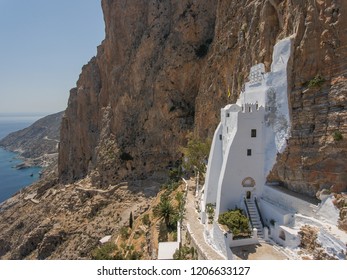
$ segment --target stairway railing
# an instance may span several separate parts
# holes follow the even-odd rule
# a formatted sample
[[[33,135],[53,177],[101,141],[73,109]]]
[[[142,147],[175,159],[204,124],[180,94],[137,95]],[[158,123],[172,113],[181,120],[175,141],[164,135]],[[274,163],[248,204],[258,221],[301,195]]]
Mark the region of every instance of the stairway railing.
[[[255,196],[254,201],[256,206],[259,216],[263,229],[264,228],[264,224],[262,216],[258,205],[257,199]]]
[[[251,217],[247,203],[245,196],[244,198],[244,202],[246,209],[247,214],[251,225],[252,230],[254,228],[253,225]]]

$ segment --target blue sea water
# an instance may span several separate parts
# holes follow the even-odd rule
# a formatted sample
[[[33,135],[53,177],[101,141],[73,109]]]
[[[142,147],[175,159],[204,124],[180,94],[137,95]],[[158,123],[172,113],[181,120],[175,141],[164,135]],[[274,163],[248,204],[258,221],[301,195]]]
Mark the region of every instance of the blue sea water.
[[[29,185],[38,180],[41,168],[35,167],[19,170],[13,167],[22,162],[18,157],[17,153],[10,152],[0,148],[0,203],[7,199],[17,192],[22,188]],[[0,114],[0,139],[4,138],[7,135],[12,132],[25,128],[29,126],[37,120],[42,117],[42,115],[36,114],[26,115]]]

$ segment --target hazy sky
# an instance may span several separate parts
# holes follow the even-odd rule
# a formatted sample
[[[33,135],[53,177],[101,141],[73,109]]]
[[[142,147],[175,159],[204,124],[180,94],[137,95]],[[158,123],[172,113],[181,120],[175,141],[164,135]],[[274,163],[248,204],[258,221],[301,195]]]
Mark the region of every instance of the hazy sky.
[[[96,48],[104,38],[104,24],[101,7],[101,0],[0,0],[0,113],[15,112],[38,112],[53,113],[66,109],[69,91],[75,85],[82,68],[96,53]]]

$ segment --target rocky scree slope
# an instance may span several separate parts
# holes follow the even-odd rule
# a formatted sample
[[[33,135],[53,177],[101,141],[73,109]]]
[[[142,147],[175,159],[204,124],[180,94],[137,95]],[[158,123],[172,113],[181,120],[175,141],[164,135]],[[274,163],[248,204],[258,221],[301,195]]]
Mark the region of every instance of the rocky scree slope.
[[[156,183],[148,182],[134,182],[130,184],[123,183],[101,190],[93,187],[88,177],[73,184],[65,185],[57,184],[51,177],[26,188],[8,200],[0,204],[0,259],[92,259],[92,250],[96,248],[100,239],[107,235],[116,235],[122,226],[128,226],[130,211],[135,219],[142,213],[146,211],[158,191],[159,187]]]
[[[106,1],[102,2],[106,28],[106,38],[99,47],[97,55],[83,69],[76,87],[71,90],[69,102],[62,124],[59,160],[59,175],[62,182],[71,182],[90,174],[94,183],[104,186],[126,179],[147,177],[151,175],[160,176],[160,171],[176,163],[181,157],[177,147],[185,143],[185,135],[192,130],[201,137],[211,137],[219,120],[220,108],[236,100],[251,65],[261,62],[269,69],[273,47],[277,40],[293,35],[293,56],[289,95],[292,123],[291,137],[286,151],[278,157],[278,161],[268,179],[272,181],[279,181],[291,189],[314,196],[319,189],[332,187],[334,191],[346,190],[346,144],[347,134],[346,113],[347,23],[346,19],[347,2],[340,0],[307,0],[189,1]],[[336,141],[333,136],[336,131],[342,135],[342,140]],[[316,77],[320,78],[318,83],[309,83]],[[228,98],[228,87],[232,94]]]

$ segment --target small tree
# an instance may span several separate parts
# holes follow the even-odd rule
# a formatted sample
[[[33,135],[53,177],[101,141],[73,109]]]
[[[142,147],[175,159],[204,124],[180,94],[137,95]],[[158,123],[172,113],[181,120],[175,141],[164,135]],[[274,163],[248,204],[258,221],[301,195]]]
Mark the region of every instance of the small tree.
[[[164,220],[166,226],[169,227],[173,227],[177,221],[178,216],[178,212],[177,210],[172,204],[169,200],[167,196],[162,196],[160,200],[159,204],[154,207],[153,212],[154,216]]]
[[[129,228],[131,228],[132,230],[133,224],[133,216],[132,212],[130,212],[129,221]]]
[[[234,236],[241,235],[249,235],[251,232],[249,225],[249,221],[247,217],[243,214],[241,209],[237,209],[235,210],[229,210],[229,211],[219,215],[218,222],[223,225],[226,225],[233,234]]]
[[[185,158],[183,162],[183,167],[188,170],[195,170],[203,174],[206,172],[206,164],[208,157],[210,149],[211,143],[212,142],[208,139],[203,140],[193,136],[192,134],[189,134],[187,138],[188,138],[188,142],[186,147],[181,147],[181,150],[184,155]]]

